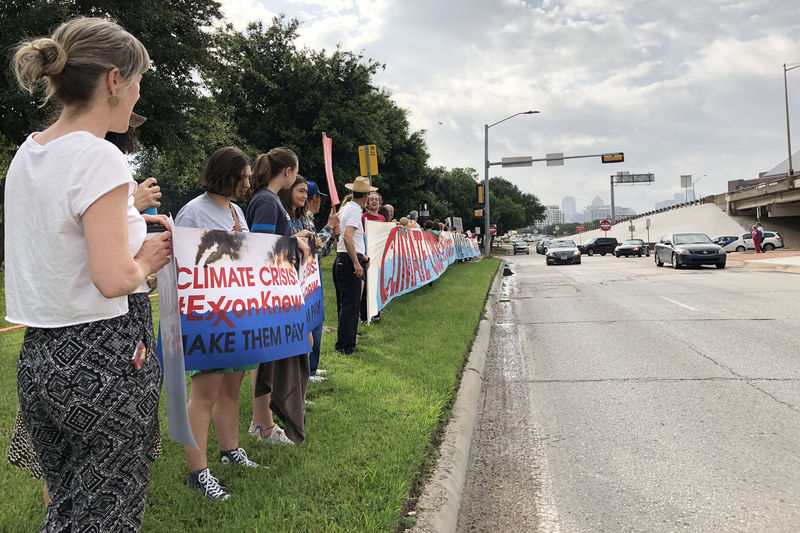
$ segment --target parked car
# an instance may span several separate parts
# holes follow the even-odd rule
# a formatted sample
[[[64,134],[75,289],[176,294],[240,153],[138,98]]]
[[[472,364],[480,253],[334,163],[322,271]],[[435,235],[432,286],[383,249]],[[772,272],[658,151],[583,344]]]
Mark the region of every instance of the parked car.
[[[644,254],[648,257],[650,256],[650,251],[649,244],[645,243],[642,239],[631,239],[625,241],[614,249],[614,253],[616,257],[634,255],[640,257]]]
[[[559,264],[581,264],[581,253],[573,241],[569,239],[550,240],[546,255],[546,265]]]
[[[682,266],[712,264],[721,269],[726,267],[726,252],[722,247],[716,244],[704,233],[676,233],[664,235],[659,242],[655,244],[654,253],[656,265],[660,267],[668,261],[676,270]]]
[[[755,246],[750,233],[745,233],[737,236],[723,236],[715,237],[714,240],[719,239],[717,243],[721,246],[728,252],[743,252],[746,250],[754,250]],[[762,248],[767,251],[771,251],[777,248],[784,248],[784,243],[783,238],[776,232],[768,231],[764,231],[764,240],[762,244]]]
[[[603,256],[609,253],[613,253],[615,249],[619,244],[616,238],[601,237],[589,238],[584,244],[578,246],[578,249],[584,254],[591,256],[597,253]]]
[[[729,248],[727,246],[741,238],[737,235],[720,235],[712,238],[712,242],[718,245],[723,247],[727,252],[736,251],[734,246]]]
[[[519,253],[523,253],[528,254],[530,253],[530,249],[528,243],[523,240],[517,240],[513,245],[513,254],[515,255]]]
[[[548,237],[545,237],[537,241],[536,246],[536,252],[540,254],[544,254],[547,243],[552,239]]]

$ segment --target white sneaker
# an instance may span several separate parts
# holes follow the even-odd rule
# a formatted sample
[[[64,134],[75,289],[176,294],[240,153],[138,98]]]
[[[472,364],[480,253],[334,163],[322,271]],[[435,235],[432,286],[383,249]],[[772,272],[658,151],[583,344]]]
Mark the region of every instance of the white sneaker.
[[[315,375],[322,376],[323,376],[327,374],[327,370],[325,369],[319,369],[319,367],[316,371]]]
[[[257,425],[257,440],[260,442],[265,442],[271,444],[281,444],[294,445],[296,444],[287,437],[283,429],[274,424],[271,434],[265,438],[262,434],[262,428]]]
[[[309,381],[314,383],[326,381],[328,379],[324,377],[319,375],[309,376]]]
[[[257,429],[255,428],[259,427],[251,420],[248,431],[248,433],[254,437],[257,436]]]

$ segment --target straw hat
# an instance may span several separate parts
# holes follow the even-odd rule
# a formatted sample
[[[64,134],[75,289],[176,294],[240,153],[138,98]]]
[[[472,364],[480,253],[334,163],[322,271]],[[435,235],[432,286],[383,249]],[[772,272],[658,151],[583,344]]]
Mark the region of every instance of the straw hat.
[[[368,178],[363,176],[355,178],[354,182],[349,184],[344,184],[345,188],[354,192],[363,193],[373,192],[378,190],[378,188],[371,186]]]

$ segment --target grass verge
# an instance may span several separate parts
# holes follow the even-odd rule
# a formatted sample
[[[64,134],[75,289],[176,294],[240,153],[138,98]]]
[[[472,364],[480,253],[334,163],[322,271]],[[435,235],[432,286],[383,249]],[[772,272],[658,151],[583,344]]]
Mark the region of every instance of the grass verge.
[[[240,399],[240,445],[246,449],[250,458],[270,469],[245,469],[217,463],[217,445],[212,425],[208,451],[210,469],[232,496],[227,502],[213,505],[186,487],[187,474],[182,447],[167,439],[163,401],[161,409],[164,454],[154,465],[142,531],[392,531],[411,525],[403,511],[409,509],[435,452],[436,435],[449,416],[462,369],[499,260],[492,258],[474,263],[455,263],[430,287],[424,287],[394,300],[382,314],[383,323],[362,327],[355,355],[347,356],[334,353],[335,333],[324,333],[320,366],[328,370],[328,381],[308,384],[307,441],[300,447],[277,447],[256,443],[246,432],[251,412],[249,377],[245,378]],[[0,530],[35,531],[42,526],[43,510],[40,483],[3,460],[0,465],[5,497],[0,505]],[[0,449],[7,450],[16,409],[16,359],[23,332],[14,330],[0,336]],[[323,262],[326,325],[336,328],[335,302],[329,259]]]

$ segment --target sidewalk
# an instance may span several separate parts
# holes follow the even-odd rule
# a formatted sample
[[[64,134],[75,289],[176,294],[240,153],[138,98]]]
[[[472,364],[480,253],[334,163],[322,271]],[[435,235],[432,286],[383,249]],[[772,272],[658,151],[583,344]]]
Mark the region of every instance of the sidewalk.
[[[755,269],[781,271],[795,273],[800,273],[800,250],[792,250],[782,249],[768,252],[761,254],[757,254],[753,251],[741,252],[732,252],[727,254],[727,264],[730,266],[739,266]]]

